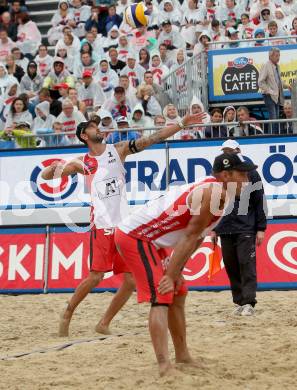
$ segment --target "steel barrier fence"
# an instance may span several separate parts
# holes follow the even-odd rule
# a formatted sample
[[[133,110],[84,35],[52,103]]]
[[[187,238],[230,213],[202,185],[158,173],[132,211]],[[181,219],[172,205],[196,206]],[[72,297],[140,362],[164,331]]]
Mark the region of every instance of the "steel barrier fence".
[[[176,68],[167,76],[162,81],[164,89],[182,117],[185,114],[190,106],[193,95],[200,99],[206,109],[207,109],[208,105],[207,71],[207,58],[205,53],[201,53],[190,58],[184,63]]]
[[[242,39],[234,40],[212,41],[208,43],[208,48],[211,50],[217,50],[222,49],[222,46],[227,45],[231,43],[243,43],[247,44],[247,46],[243,46],[239,48],[256,47],[254,46],[250,46],[249,44],[261,41],[265,41],[264,42],[263,46],[274,46],[296,44],[297,42],[297,35],[281,35],[283,36],[271,37],[258,38]],[[233,47],[228,46],[223,48],[227,49],[237,48],[239,47]],[[282,42],[283,40],[283,43],[279,43]],[[269,42],[266,44],[264,43]]]
[[[237,122],[205,123],[192,125],[180,131],[167,140],[184,140],[212,138],[222,138],[269,135],[284,135],[297,134],[297,118],[290,118],[292,119],[260,120]],[[0,139],[0,149],[26,148],[50,146],[69,146],[81,144],[76,137],[74,132],[64,132],[62,133],[54,133],[41,135],[29,134],[23,134],[21,144],[18,144],[18,138],[12,136]],[[115,142],[128,140],[134,138],[138,138],[142,135],[147,136],[164,127],[151,127],[149,128],[132,128],[111,130],[105,135],[111,137],[111,143],[114,136]]]

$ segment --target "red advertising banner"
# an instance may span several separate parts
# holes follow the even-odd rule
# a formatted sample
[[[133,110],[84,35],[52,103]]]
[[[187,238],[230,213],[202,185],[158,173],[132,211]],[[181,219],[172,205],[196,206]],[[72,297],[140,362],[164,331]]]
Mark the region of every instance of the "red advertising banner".
[[[43,292],[46,259],[45,252],[46,235],[45,229],[33,228],[26,228],[22,229],[0,229],[0,292],[4,293],[35,292]],[[263,244],[257,250],[258,288],[297,288],[297,219],[292,219],[270,221]],[[75,233],[66,228],[59,227],[50,229],[49,252],[47,274],[48,275],[47,286],[49,292],[70,291],[74,289],[88,273],[89,261],[89,233],[85,232]],[[224,269],[208,280],[209,257],[212,252],[212,246],[208,237],[203,244],[187,263],[183,273],[189,288],[202,290],[213,289],[223,289],[228,287],[229,283]],[[100,286],[100,290],[104,290],[117,288],[121,282],[121,277],[115,277],[109,272]]]

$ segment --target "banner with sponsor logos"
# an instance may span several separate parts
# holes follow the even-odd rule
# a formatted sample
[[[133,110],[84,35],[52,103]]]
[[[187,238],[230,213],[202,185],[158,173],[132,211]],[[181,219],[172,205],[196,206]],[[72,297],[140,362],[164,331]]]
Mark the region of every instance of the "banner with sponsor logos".
[[[208,68],[209,90],[209,101],[226,101],[258,99],[263,97],[259,92],[258,82],[260,67],[269,60],[268,55],[271,46],[258,47],[221,50],[212,50],[208,52]],[[293,79],[295,79],[297,74],[297,45],[287,45],[285,46],[277,46],[281,49],[280,67],[281,77],[285,84],[291,84]],[[290,94],[287,90],[285,93]]]
[[[39,150],[20,150],[0,152],[0,177],[1,185],[0,208],[0,224],[5,224],[4,212],[17,216],[12,224],[45,224],[40,213],[44,208],[51,210],[56,216],[48,224],[88,222],[88,213],[83,221],[76,220],[75,213],[70,221],[61,219],[62,212],[69,208],[79,210],[89,206],[90,199],[82,175],[74,175],[66,178],[46,181],[41,178],[41,170],[56,159],[68,161],[87,152],[85,148],[72,148],[58,149],[51,148]],[[216,155],[220,154],[220,147],[223,141],[202,141],[171,142],[154,146],[142,152],[128,157],[125,163],[127,184],[126,188],[129,204],[134,205],[142,204],[151,197],[155,197],[166,190],[166,186],[179,183],[192,182],[203,176],[210,174],[212,165]],[[297,136],[285,136],[281,137],[264,137],[242,138],[238,140],[243,155],[258,165],[258,171],[262,178],[269,207],[269,216],[283,216],[288,215],[297,216]],[[11,174],[13,166],[18,167]],[[25,217],[19,222],[21,215]]]
[[[66,228],[56,227],[50,229],[49,252],[48,259],[45,252],[46,242],[45,229],[35,228],[13,229],[0,229],[0,293],[42,292],[44,286],[51,292],[72,291],[88,273],[89,261],[89,233],[82,228],[80,233],[73,232]],[[297,219],[269,221],[268,227],[263,244],[257,250],[257,263],[259,288],[297,288]],[[203,244],[186,264],[184,275],[187,285],[193,289],[205,290],[210,289],[224,289],[229,287],[228,279],[222,264],[222,270],[214,276],[210,282],[208,278],[209,256],[212,252],[210,239],[206,238]],[[120,287],[121,277],[108,273],[100,286],[100,290],[108,290]]]

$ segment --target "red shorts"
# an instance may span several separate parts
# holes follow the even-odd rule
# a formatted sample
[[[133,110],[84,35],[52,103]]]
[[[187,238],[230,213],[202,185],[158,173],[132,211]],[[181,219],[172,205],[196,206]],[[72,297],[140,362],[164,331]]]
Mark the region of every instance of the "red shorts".
[[[114,274],[118,274],[122,273],[129,272],[128,267],[123,260],[116,249],[114,237],[115,237],[115,233],[114,229],[110,228],[111,229],[92,229],[90,236],[90,271],[105,272],[113,271]]]
[[[127,264],[133,275],[136,283],[138,302],[147,302],[163,304],[173,304],[174,295],[186,295],[188,291],[184,283],[177,292],[172,292],[162,295],[158,291],[159,282],[163,276],[167,266],[171,250],[162,248],[157,250],[155,246],[151,243],[135,239],[126,234],[117,228],[115,234],[115,243],[122,257]]]

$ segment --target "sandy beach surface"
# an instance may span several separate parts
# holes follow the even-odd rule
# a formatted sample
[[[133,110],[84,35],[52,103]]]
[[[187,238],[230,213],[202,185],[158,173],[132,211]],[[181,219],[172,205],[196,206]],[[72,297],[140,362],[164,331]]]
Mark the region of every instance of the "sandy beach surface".
[[[244,390],[287,389],[297,389],[297,291],[281,291],[259,292],[258,299],[257,315],[252,318],[229,316],[233,308],[229,291],[223,292],[190,292],[187,302],[188,338],[193,357],[200,361],[200,366],[196,368],[179,365],[171,377],[159,378],[147,327],[148,306],[136,304],[135,294],[112,323],[113,336],[101,337],[94,331],[94,327],[112,297],[112,293],[90,294],[79,307],[73,318],[71,326],[71,338],[57,338],[58,316],[70,295],[66,294],[0,296],[1,329],[0,334],[0,390],[19,390],[78,389],[82,390],[155,389]],[[42,350],[18,358],[3,360],[3,358],[23,353],[29,353],[38,350]],[[67,349],[54,349],[73,342]],[[171,344],[171,355],[174,360],[173,348]]]

